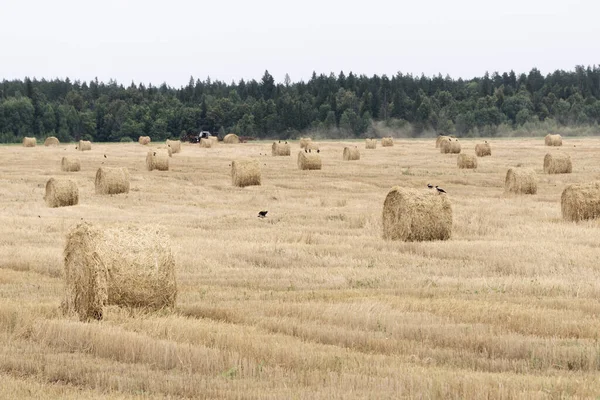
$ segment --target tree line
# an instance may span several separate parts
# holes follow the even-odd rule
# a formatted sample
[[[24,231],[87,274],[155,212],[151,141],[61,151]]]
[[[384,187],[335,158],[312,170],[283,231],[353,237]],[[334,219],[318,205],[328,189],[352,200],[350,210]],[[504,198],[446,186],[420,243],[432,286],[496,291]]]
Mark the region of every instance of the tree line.
[[[287,74],[284,83],[277,83],[267,70],[261,79],[228,83],[208,78],[204,81],[191,77],[187,86],[173,88],[164,83],[158,86],[131,83],[127,87],[112,80],[106,83],[95,80],[88,82],[54,79],[3,80],[0,86],[0,142],[20,142],[24,136],[46,137],[55,136],[64,142],[81,139],[96,141],[130,141],[147,134],[155,140],[180,137],[185,134],[206,130],[223,135],[230,132],[249,137],[286,139],[308,134],[334,138],[353,138],[379,135],[382,129],[401,130],[410,136],[417,137],[434,133],[464,136],[496,136],[500,129],[517,129],[525,125],[551,122],[553,126],[589,126],[597,128],[600,121],[600,67],[576,66],[573,71],[558,70],[545,76],[536,68],[518,75],[513,71],[469,79],[454,79],[440,75],[431,77],[399,73],[391,77],[348,74],[314,74],[308,81],[292,82]]]

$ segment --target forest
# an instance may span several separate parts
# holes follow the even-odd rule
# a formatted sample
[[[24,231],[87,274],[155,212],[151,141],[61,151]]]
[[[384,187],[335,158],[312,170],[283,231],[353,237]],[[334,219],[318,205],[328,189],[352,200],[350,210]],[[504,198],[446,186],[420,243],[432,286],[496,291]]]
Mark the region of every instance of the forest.
[[[99,142],[131,141],[148,134],[154,141],[180,137],[186,134],[206,130],[223,135],[230,132],[259,139],[275,138],[292,139],[304,134],[324,138],[355,138],[380,136],[388,134],[405,137],[431,136],[437,134],[454,134],[460,137],[522,135],[536,131],[560,130],[566,127],[582,127],[579,131],[588,134],[600,134],[600,66],[577,66],[571,71],[558,70],[545,76],[535,67],[528,73],[517,74],[513,71],[493,74],[466,80],[441,75],[430,77],[399,73],[393,76],[368,76],[349,73],[313,74],[308,81],[292,82],[287,74],[283,83],[277,83],[267,70],[261,79],[227,83],[209,78],[202,80],[191,77],[187,86],[173,88],[164,83],[158,86],[133,82],[127,86],[112,80],[108,82],[34,79],[4,80],[0,83],[0,143],[20,142],[24,136],[34,136],[40,139],[56,135],[62,142],[83,139]]]

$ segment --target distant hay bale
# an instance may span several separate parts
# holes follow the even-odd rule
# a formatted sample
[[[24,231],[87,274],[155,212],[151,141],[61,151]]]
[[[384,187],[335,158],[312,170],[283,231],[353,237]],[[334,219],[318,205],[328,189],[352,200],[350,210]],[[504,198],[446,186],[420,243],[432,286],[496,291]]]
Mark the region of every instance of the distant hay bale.
[[[366,139],[365,146],[366,149],[376,149],[377,143],[377,139]]]
[[[203,138],[201,139],[200,140],[200,147],[205,148],[211,148],[213,145],[213,140]]]
[[[304,151],[299,151],[297,163],[300,170],[320,170],[322,167],[322,162],[319,153],[307,153]]]
[[[210,136],[209,139],[210,140],[212,141],[212,145],[214,146],[218,144],[219,140],[218,142],[218,137],[216,136]]]
[[[519,194],[537,194],[537,185],[538,181],[536,172],[532,169],[526,168],[510,168],[507,172],[505,180],[505,192]]]
[[[359,149],[355,146],[353,147],[345,147],[343,151],[343,160],[347,161],[356,160],[360,160],[360,154]]]
[[[440,144],[440,150],[442,154],[457,154],[461,152],[461,145],[457,138],[453,138],[448,137],[444,139],[443,139]]]
[[[231,133],[226,135],[225,135],[223,139],[223,142],[227,144],[236,144],[240,143],[240,141],[238,135]]]
[[[169,171],[169,155],[168,150],[162,150],[156,149],[154,150],[150,150],[147,152],[146,163],[147,170],[150,171],[156,170],[163,171]]]
[[[106,195],[124,193],[128,193],[130,188],[130,178],[128,168],[118,168],[102,167],[97,170],[95,181],[95,194]]]
[[[115,227],[104,230],[84,222],[73,228],[67,235],[64,258],[65,296],[62,309],[67,313],[77,313],[81,321],[103,318],[105,306],[112,305],[128,307],[141,307],[152,310],[174,307],[177,295],[177,289],[174,258],[171,250],[169,238],[159,226],[139,227]]]
[[[81,151],[86,151],[91,150],[91,143],[90,141],[80,140],[78,145],[78,149]]]
[[[46,186],[44,199],[48,207],[61,207],[77,205],[79,200],[77,184],[73,180],[67,179],[58,179],[52,178],[47,182]]]
[[[476,156],[462,153],[464,154],[459,154],[459,155],[457,159],[457,166],[461,169],[476,169],[477,167],[477,160]]]
[[[419,241],[446,240],[450,238],[452,229],[453,217],[451,203],[446,194],[440,194],[435,190],[422,190],[396,186],[391,189],[384,202],[382,218],[383,226],[383,237],[388,240]]]
[[[560,134],[549,134],[545,136],[545,145],[548,146],[562,146],[562,138]]]
[[[312,140],[311,138],[301,138],[299,142],[301,150],[302,149],[307,148],[308,144],[313,141]]]
[[[48,147],[49,146],[56,146],[60,144],[60,143],[59,139],[53,136],[49,136],[51,137],[47,137],[44,142],[44,146]]]
[[[172,151],[173,154],[182,152],[181,151],[181,141],[177,140],[168,140],[167,138],[166,143],[167,147],[169,147],[173,150]]]
[[[391,147],[394,145],[393,138],[391,137],[386,137],[381,139],[381,146],[384,147]]]
[[[570,221],[577,221],[600,218],[600,182],[595,182],[569,185],[563,192],[561,198],[561,207],[563,219]]]
[[[150,144],[151,140],[152,139],[148,136],[140,136],[138,140],[139,143],[143,145],[147,145]]]
[[[61,170],[65,172],[75,172],[80,171],[81,167],[79,158],[71,157],[63,157],[61,161]]]
[[[491,156],[491,148],[489,144],[490,143],[482,143],[484,144],[479,143],[481,144],[476,144],[475,149],[476,154],[478,157]]]
[[[232,168],[231,173],[233,186],[242,187],[257,185],[261,185],[261,170],[259,161],[255,159],[241,159],[232,161]]]
[[[441,144],[442,141],[448,138],[449,138],[449,136],[441,135],[439,135],[436,140],[436,148],[439,148]]]
[[[274,142],[272,145],[272,156],[290,156],[291,154],[291,150],[290,146],[287,142],[285,143]]]
[[[306,147],[306,149],[314,151],[316,151],[320,149],[319,144],[317,142],[311,141],[311,143],[310,141]]]
[[[556,153],[547,153],[544,159],[544,173],[549,174],[553,174],[572,173],[572,164],[570,156],[565,153],[554,152]]]
[[[24,147],[36,147],[37,143],[37,142],[36,138],[32,137],[24,137],[22,143]]]

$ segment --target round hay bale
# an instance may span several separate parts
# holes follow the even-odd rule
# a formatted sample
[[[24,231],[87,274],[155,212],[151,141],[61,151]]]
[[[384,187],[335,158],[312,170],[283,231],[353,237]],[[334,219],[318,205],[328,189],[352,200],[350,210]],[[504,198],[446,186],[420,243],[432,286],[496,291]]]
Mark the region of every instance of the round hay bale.
[[[148,136],[140,136],[138,140],[139,143],[143,145],[147,145],[151,143],[151,138]]]
[[[169,146],[160,146],[156,149],[163,150],[165,150],[168,154],[169,157],[172,157],[173,151],[173,149]]]
[[[353,147],[345,147],[343,151],[343,160],[347,161],[356,160],[360,160],[360,154],[359,149],[355,146]]]
[[[300,148],[302,149],[307,148],[308,144],[313,141],[312,140],[311,138],[301,138],[299,142],[300,144]]]
[[[600,182],[590,182],[592,183],[573,184],[565,188],[561,196],[561,207],[563,219],[570,221],[577,221],[600,218]]]
[[[476,169],[477,167],[477,160],[476,156],[472,155],[464,154],[459,154],[459,155],[457,159],[457,166],[461,169]]]
[[[81,151],[86,151],[91,150],[91,142],[89,141],[80,140],[78,145],[78,149]]]
[[[560,134],[549,134],[545,136],[545,145],[548,146],[562,146],[562,138]]]
[[[439,135],[436,140],[436,148],[439,148],[441,144],[442,141],[448,138],[449,138],[449,136],[441,135]]]
[[[320,149],[318,143],[313,141],[311,141],[307,144],[306,149],[309,150],[316,151]]]
[[[322,163],[320,155],[317,153],[307,153],[304,151],[299,151],[297,163],[300,170],[320,170],[322,167]]]
[[[167,138],[166,143],[167,147],[169,147],[173,150],[172,151],[173,154],[182,152],[181,151],[181,141],[177,140],[168,140]]]
[[[547,153],[544,159],[544,173],[551,174],[572,173],[572,164],[571,159],[569,155],[565,153]]]
[[[36,138],[32,137],[24,137],[22,142],[24,147],[36,147],[37,143],[37,142]]]
[[[290,156],[291,154],[291,150],[290,146],[287,142],[283,143],[278,142],[274,142],[272,145],[272,156]]]
[[[61,161],[61,170],[65,172],[75,172],[80,171],[81,167],[79,158],[73,157],[63,157]]]
[[[202,138],[201,140],[200,138],[200,147],[205,148],[211,148],[213,145],[214,141],[209,139]]]
[[[61,207],[77,205],[79,200],[77,184],[73,180],[67,179],[58,179],[52,178],[47,182],[46,186],[44,199],[48,207]]]
[[[366,139],[365,146],[366,149],[376,149],[377,143],[377,139]]]
[[[95,181],[95,194],[106,195],[124,193],[128,193],[130,188],[130,176],[127,168],[120,168],[102,167],[97,170]]]
[[[461,146],[459,140],[455,138],[446,137],[448,138],[443,139],[440,144],[440,152],[443,154],[457,154],[461,152]]]
[[[51,136],[49,137],[47,137],[44,142],[44,146],[48,147],[49,146],[56,146],[60,144],[60,142],[57,137]]]
[[[384,147],[391,147],[394,145],[393,138],[391,137],[386,137],[381,139],[381,146]]]
[[[141,307],[152,310],[174,307],[177,295],[177,289],[174,258],[171,250],[169,238],[159,226],[135,227],[115,227],[103,230],[88,223],[81,223],[68,232],[64,255],[65,297],[62,308],[68,313],[75,312],[82,321],[93,319],[102,320],[105,306],[110,305],[129,307]]]
[[[505,180],[505,192],[519,194],[537,194],[537,185],[538,181],[536,172],[532,169],[526,168],[510,168],[507,172]]]
[[[257,185],[261,185],[261,170],[259,161],[255,159],[241,159],[232,161],[232,168],[231,173],[233,186],[242,187]]]
[[[391,189],[384,202],[382,218],[383,226],[383,237],[388,240],[419,241],[445,240],[451,237],[453,218],[451,203],[446,194],[439,194],[434,190],[421,190],[396,186]]]
[[[482,144],[476,144],[475,149],[476,154],[478,157],[491,156],[491,148],[489,144],[490,143],[484,143]]]
[[[148,171],[158,170],[161,171],[169,171],[169,154],[167,150],[162,150],[156,149],[154,150],[149,150],[147,154],[146,161],[146,166]]]
[[[226,135],[225,135],[223,139],[223,142],[227,144],[236,144],[240,143],[240,141],[238,135],[231,133]]]

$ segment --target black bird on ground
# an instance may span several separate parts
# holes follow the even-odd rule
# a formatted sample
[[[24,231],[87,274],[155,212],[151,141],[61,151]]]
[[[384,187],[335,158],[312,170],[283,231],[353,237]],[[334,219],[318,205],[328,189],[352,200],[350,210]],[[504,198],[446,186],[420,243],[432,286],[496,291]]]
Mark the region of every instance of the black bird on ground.
[[[258,213],[258,217],[261,218],[265,218],[268,212],[269,211],[261,211]]]
[[[309,149],[309,153],[311,153],[311,149]]]
[[[320,150],[318,148],[317,153],[320,153]]]
[[[108,158],[107,157],[104,153],[104,158]]]
[[[305,149],[305,153],[308,153],[308,151],[309,150]]]
[[[432,189],[434,186],[430,184],[427,184],[427,187],[430,189]]]
[[[280,139],[278,143],[281,143]]]
[[[440,188],[437,186],[435,186],[435,187],[439,194],[443,193],[447,193],[446,192],[444,189]]]
[[[287,144],[287,141],[284,143]]]
[[[154,152],[153,155],[156,156],[156,152]]]

